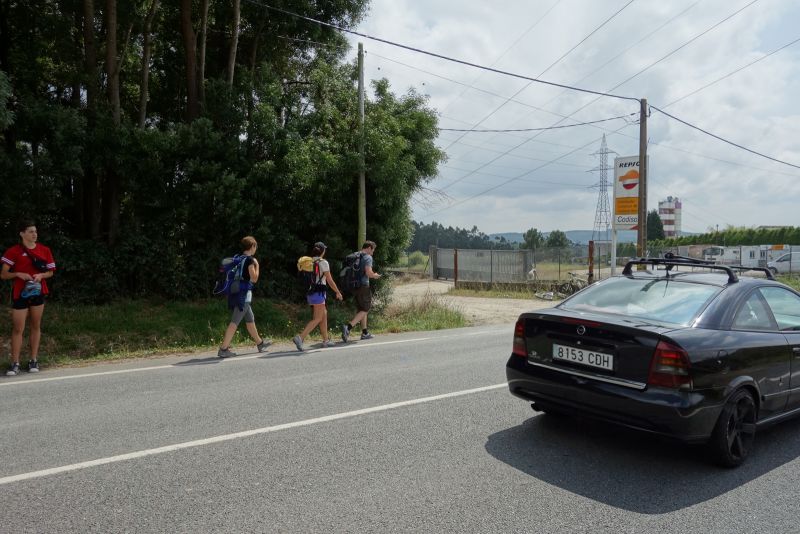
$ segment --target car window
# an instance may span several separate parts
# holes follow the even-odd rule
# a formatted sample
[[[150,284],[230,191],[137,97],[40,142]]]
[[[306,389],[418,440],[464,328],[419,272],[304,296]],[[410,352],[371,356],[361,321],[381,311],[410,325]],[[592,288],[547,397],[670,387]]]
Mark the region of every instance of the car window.
[[[794,293],[786,289],[779,287],[767,287],[759,289],[766,300],[774,316],[780,330],[785,331],[800,331],[800,298]]]
[[[717,286],[663,279],[638,279],[622,277],[613,278],[591,286],[562,303],[559,307],[576,311],[585,311],[609,313],[682,325],[687,325],[704,309],[706,305],[722,288]]]
[[[777,326],[773,321],[772,316],[762,295],[759,291],[753,291],[745,302],[740,307],[735,316],[732,326],[733,329],[744,330],[776,330]]]

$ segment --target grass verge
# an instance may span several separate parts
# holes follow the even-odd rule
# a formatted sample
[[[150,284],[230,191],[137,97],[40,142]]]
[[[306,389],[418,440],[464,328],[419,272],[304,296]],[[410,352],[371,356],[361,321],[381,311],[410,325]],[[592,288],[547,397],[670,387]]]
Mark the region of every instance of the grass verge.
[[[535,295],[536,291],[532,290],[521,289],[517,290],[504,288],[476,289],[452,288],[446,294],[454,296],[470,297],[493,298],[523,299],[527,300],[536,299]]]
[[[49,302],[44,313],[39,361],[42,366],[69,365],[85,361],[103,361],[205,350],[218,346],[230,317],[224,301],[217,299],[194,302],[123,301],[101,306],[71,306],[63,303]],[[433,299],[402,305],[393,305],[378,313],[369,313],[369,327],[375,333],[453,328],[467,325],[464,317]],[[254,299],[253,308],[259,330],[263,336],[278,341],[288,341],[301,330],[311,317],[310,307],[306,305],[276,302],[265,299]],[[338,336],[342,322],[351,319],[356,310],[349,305],[329,300],[328,321],[332,336]],[[11,309],[0,312],[0,346],[5,362],[10,352]],[[252,344],[242,323],[233,342],[234,346]],[[26,329],[21,360],[27,361],[29,348]],[[318,329],[311,333],[312,340],[320,337]]]

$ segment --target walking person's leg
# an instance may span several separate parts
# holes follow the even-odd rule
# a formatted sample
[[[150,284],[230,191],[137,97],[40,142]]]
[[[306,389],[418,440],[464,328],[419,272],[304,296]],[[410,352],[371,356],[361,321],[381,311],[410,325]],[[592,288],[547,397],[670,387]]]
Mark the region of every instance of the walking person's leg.
[[[246,304],[244,309],[240,310],[238,306],[234,306],[229,324],[224,334],[222,343],[218,351],[218,357],[223,358],[234,356],[237,354],[230,350],[230,345],[241,321],[246,316],[246,310],[249,310],[249,304]]]
[[[293,338],[293,340],[299,351],[304,351],[303,343],[308,334],[321,322],[325,305],[324,303],[320,304],[312,304],[313,316],[301,333]]]
[[[354,292],[355,299],[358,311],[349,323],[344,323],[342,331],[342,337],[343,341],[347,342],[349,338],[351,330],[361,323],[362,328],[361,339],[370,339],[374,336],[367,330],[367,316],[371,306],[371,300],[372,296],[369,286],[362,286]]]
[[[322,304],[323,312],[322,317],[320,323],[320,330],[323,340],[323,347],[327,347],[334,346],[334,342],[330,340],[328,330],[328,313],[326,305]]]
[[[30,360],[28,366],[29,372],[38,372],[38,355],[41,338],[41,324],[45,305],[43,304],[29,307],[29,312],[30,322],[29,327],[30,349]]]

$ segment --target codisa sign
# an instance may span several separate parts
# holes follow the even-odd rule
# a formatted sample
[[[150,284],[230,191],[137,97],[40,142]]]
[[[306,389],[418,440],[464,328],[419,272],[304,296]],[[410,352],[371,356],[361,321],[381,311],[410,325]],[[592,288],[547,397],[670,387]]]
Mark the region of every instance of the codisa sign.
[[[614,163],[614,207],[613,228],[617,230],[632,230],[637,228],[638,224],[639,192],[639,156],[615,158]]]

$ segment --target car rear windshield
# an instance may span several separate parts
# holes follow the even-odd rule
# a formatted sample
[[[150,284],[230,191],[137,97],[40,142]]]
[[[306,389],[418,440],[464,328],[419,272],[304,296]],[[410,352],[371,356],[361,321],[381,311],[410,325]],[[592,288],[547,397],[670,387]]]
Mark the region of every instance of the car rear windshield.
[[[687,325],[704,309],[706,305],[722,288],[717,286],[665,279],[637,279],[622,277],[607,280],[589,287],[558,306],[567,310],[607,313],[681,325]]]

